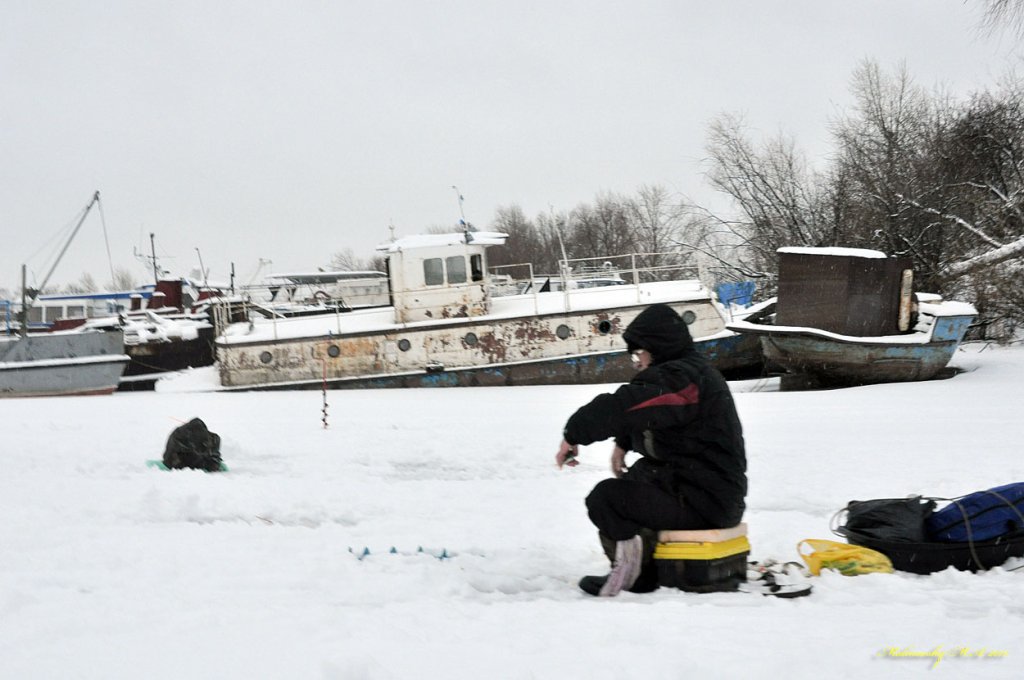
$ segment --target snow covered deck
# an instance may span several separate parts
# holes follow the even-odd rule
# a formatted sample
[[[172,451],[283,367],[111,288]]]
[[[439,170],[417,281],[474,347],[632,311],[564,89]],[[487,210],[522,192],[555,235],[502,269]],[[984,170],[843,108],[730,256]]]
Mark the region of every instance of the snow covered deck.
[[[592,311],[666,302],[710,300],[709,293],[697,280],[686,280],[581,289],[566,291],[495,297],[490,300],[490,313],[481,316],[449,318],[405,323],[397,323],[394,307],[364,309],[288,319],[255,319],[253,323],[238,323],[228,326],[218,338],[218,343],[226,345],[259,341],[311,338],[332,335],[392,332],[403,329],[426,329],[458,323],[478,323],[580,311]]]

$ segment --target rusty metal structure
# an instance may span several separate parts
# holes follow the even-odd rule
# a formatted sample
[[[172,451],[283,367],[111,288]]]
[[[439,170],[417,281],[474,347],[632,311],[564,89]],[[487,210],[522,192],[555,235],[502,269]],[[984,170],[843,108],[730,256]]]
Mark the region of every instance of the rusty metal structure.
[[[506,235],[487,231],[407,237],[381,246],[388,265],[390,305],[293,318],[248,316],[246,321],[225,325],[215,342],[221,383],[228,390],[376,387],[507,385],[616,382],[626,380],[634,373],[621,338],[622,330],[648,305],[659,302],[672,305],[687,322],[697,345],[725,371],[748,368],[761,362],[758,342],[726,331],[724,314],[691,270],[676,265],[642,266],[653,258],[638,255],[620,256],[616,276],[573,278],[587,267],[580,261],[563,262],[558,285],[532,285],[538,278],[527,264],[527,285],[510,295],[493,295],[487,264],[487,248],[503,245]]]

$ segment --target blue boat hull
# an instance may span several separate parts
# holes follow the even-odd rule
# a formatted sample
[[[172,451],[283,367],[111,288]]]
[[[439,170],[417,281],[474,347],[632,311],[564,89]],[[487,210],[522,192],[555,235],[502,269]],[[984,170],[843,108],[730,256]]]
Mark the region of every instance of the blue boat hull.
[[[862,341],[826,338],[816,334],[772,329],[766,324],[760,336],[765,359],[769,366],[778,366],[790,373],[811,376],[824,385],[858,385],[926,380],[936,377],[948,365],[973,317],[938,317],[928,343],[910,343],[891,341],[866,338]]]

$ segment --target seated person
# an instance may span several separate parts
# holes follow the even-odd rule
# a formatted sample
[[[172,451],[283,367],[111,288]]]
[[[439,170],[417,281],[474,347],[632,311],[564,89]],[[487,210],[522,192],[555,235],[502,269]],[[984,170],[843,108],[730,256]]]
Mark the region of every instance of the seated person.
[[[657,589],[657,575],[651,560],[657,530],[678,530],[728,528],[741,523],[747,488],[745,451],[742,429],[729,388],[723,377],[694,347],[686,324],[671,307],[659,303],[642,311],[622,334],[639,373],[614,393],[600,395],[574,413],[567,422],[556,458],[559,467],[576,465],[577,446],[614,437],[611,465],[614,477],[598,483],[586,499],[589,517],[598,529],[602,544],[613,565],[607,577],[586,576],[580,582],[580,588],[593,595],[614,596],[624,589],[639,593]],[[630,468],[625,467],[625,453],[631,449],[642,456]]]

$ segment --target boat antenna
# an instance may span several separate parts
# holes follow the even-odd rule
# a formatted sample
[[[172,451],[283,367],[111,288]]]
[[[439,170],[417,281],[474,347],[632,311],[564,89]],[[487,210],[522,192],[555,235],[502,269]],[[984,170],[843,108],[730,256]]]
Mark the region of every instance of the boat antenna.
[[[195,249],[197,253],[200,265],[200,270],[203,275],[204,287],[209,288],[208,280],[207,275],[207,271],[204,266],[201,255],[200,249],[197,246]]]
[[[464,198],[456,185],[452,185],[451,189],[455,190],[458,200],[460,215],[460,225],[462,226],[466,244],[473,240],[469,230],[469,226],[465,218],[463,207]]]
[[[551,214],[551,223],[558,239],[562,256],[562,270],[568,270],[568,259],[560,228],[555,218],[553,205],[549,204],[549,210]],[[562,273],[567,276],[567,271]]]
[[[155,253],[155,234],[151,232],[149,235],[151,243],[151,254],[153,269],[154,284],[158,284],[159,280],[157,260]]]

